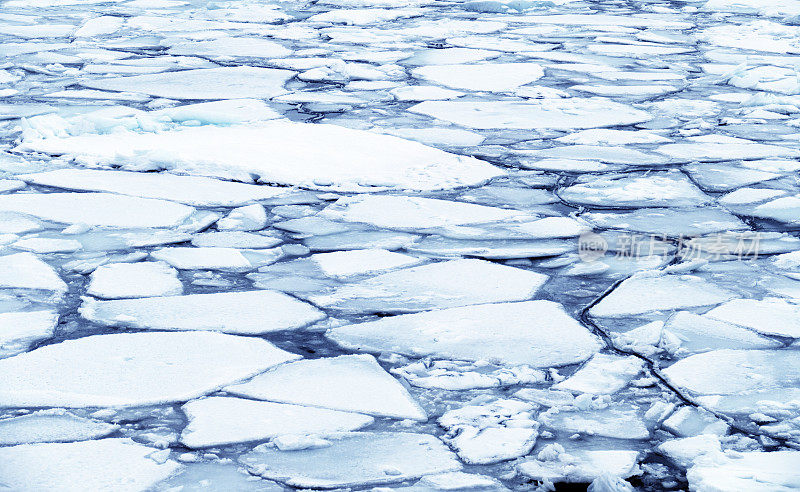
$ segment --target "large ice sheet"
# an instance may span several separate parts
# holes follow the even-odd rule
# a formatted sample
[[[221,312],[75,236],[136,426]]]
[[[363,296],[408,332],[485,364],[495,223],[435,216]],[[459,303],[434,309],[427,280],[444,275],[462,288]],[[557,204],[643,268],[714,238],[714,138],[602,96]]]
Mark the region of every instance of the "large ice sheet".
[[[310,300],[320,306],[350,312],[379,312],[406,313],[438,308],[445,308],[497,302],[529,300],[548,279],[546,275],[482,260],[460,259],[419,266],[379,275],[362,281],[343,285],[331,293],[312,296]]]
[[[383,432],[379,433],[354,433],[333,442],[331,446],[297,451],[280,451],[268,448],[259,448],[241,458],[241,462],[247,465],[251,472],[295,487],[328,489],[393,483],[438,473],[459,470],[462,466],[443,443],[431,435],[401,432]]]
[[[694,307],[715,305],[733,298],[734,294],[699,277],[690,275],[639,275],[626,280],[588,311],[592,316],[603,317],[619,317],[636,315],[656,311],[666,311]]]
[[[282,293],[268,290],[203,294],[97,301],[86,297],[79,311],[83,317],[91,321],[109,326],[143,328],[161,330],[207,330],[238,334],[261,334],[275,331],[301,328],[325,317],[323,313],[312,306]]]
[[[375,420],[371,417],[360,414],[305,406],[225,397],[210,397],[189,402],[181,407],[190,421],[181,433],[181,443],[192,448],[202,448],[240,442],[263,440],[286,434],[306,435],[310,434],[321,435],[355,430],[368,425]]]
[[[101,298],[108,299],[179,295],[183,293],[183,286],[177,275],[177,271],[162,262],[138,262],[136,263],[116,263],[103,265],[99,267],[91,274],[87,294]]]
[[[560,305],[551,301],[538,300],[525,302],[476,305],[389,317],[375,321],[332,328],[327,334],[329,338],[346,348],[373,352],[394,352],[417,356],[479,361],[488,360],[511,365],[528,365],[536,367],[549,367],[581,362],[592,356],[603,344],[566,313]]]
[[[138,492],[149,488],[177,471],[181,465],[171,459],[160,463],[149,457],[156,449],[137,444],[129,439],[104,439],[71,443],[52,443],[30,444],[0,448],[0,483],[11,489],[28,491],[41,490],[76,492],[89,490],[107,492]]]
[[[49,291],[58,296],[64,294],[68,289],[67,285],[51,266],[41,260],[35,254],[24,252],[4,256],[0,256],[0,288],[29,289]]]
[[[411,73],[415,77],[456,89],[475,91],[502,92],[511,91],[520,86],[540,79],[544,74],[542,67],[535,63],[486,63],[484,64],[436,65],[425,66],[414,69]]]
[[[40,410],[30,414],[0,420],[0,446],[45,442],[69,442],[95,439],[107,436],[118,430],[119,426],[75,416],[61,409]]]
[[[0,361],[0,376],[4,382],[0,390],[0,407],[48,406],[83,407],[102,406],[137,406],[187,400],[204,395],[231,383],[250,377],[270,367],[299,357],[275,347],[264,340],[214,333],[190,332],[168,333],[159,332],[100,335],[65,341]]]
[[[41,173],[21,175],[17,176],[26,182],[67,189],[85,191],[111,192],[126,195],[175,201],[189,205],[207,207],[227,207],[243,205],[253,201],[272,198],[287,193],[287,188],[259,186],[224,181],[196,176],[180,176],[167,173],[142,173],[107,170],[75,169],[60,169]]]
[[[27,214],[41,219],[60,223],[122,228],[173,227],[180,225],[193,214],[195,208],[164,200],[143,198],[106,193],[69,193],[23,194],[0,195],[0,211],[6,211]]]
[[[381,416],[419,420],[427,420],[426,414],[401,384],[384,370],[371,355],[345,355],[336,357],[299,361],[281,366],[258,376],[247,382],[227,387],[226,391],[238,395],[270,401],[302,405]]]
[[[284,85],[289,79],[293,78],[296,72],[285,70],[244,66],[188,70],[114,78],[87,80],[80,81],[82,85],[91,88],[114,91],[139,92],[159,97],[186,100],[253,98],[269,98],[286,93]]]
[[[390,195],[361,195],[340,198],[333,204],[327,207],[320,213],[321,217],[334,220],[369,224],[377,227],[412,231],[419,229],[475,224],[521,219],[530,216],[519,211],[455,201],[410,196]]]
[[[79,162],[92,165],[118,165],[132,170],[167,169],[176,172],[244,181],[304,186],[309,188],[364,192],[394,188],[414,190],[434,190],[476,185],[503,174],[502,170],[478,159],[452,154],[415,142],[392,136],[326,124],[295,123],[286,121],[270,121],[259,124],[216,127],[207,125],[152,133],[146,132],[120,131],[111,135],[84,134],[75,136],[26,139],[18,149],[57,154],[70,154]],[[5,208],[0,200],[0,211]]]
[[[55,311],[31,311],[29,312],[20,312],[0,313],[0,358],[8,357],[25,351],[34,343],[52,336],[59,317]]]
[[[481,129],[503,128],[508,129],[555,129],[566,130],[596,128],[631,124],[649,121],[652,117],[646,112],[603,98],[571,98],[567,99],[547,99],[523,102],[515,101],[426,101],[409,108],[411,112],[422,114],[464,126]]]

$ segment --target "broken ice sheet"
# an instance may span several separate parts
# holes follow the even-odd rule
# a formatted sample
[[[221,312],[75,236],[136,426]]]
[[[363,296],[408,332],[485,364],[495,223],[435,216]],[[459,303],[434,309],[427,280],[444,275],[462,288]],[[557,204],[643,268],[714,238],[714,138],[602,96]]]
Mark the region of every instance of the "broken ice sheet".
[[[272,366],[299,357],[275,347],[264,340],[215,333],[189,332],[159,333],[131,333],[91,336],[50,345],[0,361],[0,371],[4,384],[0,389],[0,405],[5,407],[46,406],[84,407],[101,406],[136,406],[186,400],[210,393],[225,385],[247,378]]]
[[[486,404],[470,405],[446,412],[438,419],[438,424],[449,432],[443,440],[455,450],[461,460],[468,464],[490,464],[523,456],[529,453],[534,446],[538,435],[539,422],[533,420],[531,411],[535,410],[535,406],[518,400],[502,399]]]
[[[51,337],[59,318],[57,313],[53,311],[30,311],[28,312],[14,312],[0,313],[0,358],[10,357],[26,351],[37,342]]]
[[[96,421],[76,416],[62,409],[51,409],[38,411],[25,415],[10,418],[0,419],[0,445],[12,445],[45,442],[68,442],[90,440],[105,437],[117,431],[120,426]]]
[[[371,355],[345,355],[336,357],[305,360],[283,365],[258,376],[247,382],[227,387],[226,391],[236,395],[263,400],[324,408],[372,415],[426,421],[427,415],[399,381],[383,370]]]
[[[227,292],[207,294],[196,294],[99,301],[86,297],[78,311],[85,319],[108,326],[143,328],[157,330],[207,330],[238,334],[261,334],[275,331],[298,329],[325,318],[325,314],[310,305],[282,293],[266,290],[256,290],[243,292]]]
[[[332,293],[311,296],[309,300],[320,307],[331,308],[341,311],[361,313],[380,312],[404,313],[485,303],[526,300],[531,298],[548,279],[546,275],[480,260],[462,259],[428,264],[387,273],[338,287]]]
[[[551,301],[539,300],[526,302],[477,305],[389,317],[375,321],[332,328],[327,334],[330,339],[347,348],[375,352],[394,352],[417,356],[431,356],[475,361],[488,360],[511,365],[529,365],[535,367],[547,367],[572,364],[585,361],[601,348],[601,342],[566,313],[561,305]]]
[[[240,459],[252,473],[296,487],[306,487],[326,489],[385,484],[403,481],[428,475],[461,469],[461,464],[442,442],[432,435],[401,432],[365,433],[346,434],[339,439],[333,440],[330,446],[296,451],[281,451],[260,446]]]
[[[183,294],[183,286],[178,278],[176,270],[161,262],[138,262],[136,263],[116,263],[103,265],[99,267],[91,274],[87,294],[104,299],[178,295]]]
[[[233,443],[263,440],[285,434],[322,435],[355,430],[373,423],[374,419],[366,415],[305,406],[235,398],[219,397],[212,397],[191,401],[182,407],[183,412],[187,415],[189,422],[181,434],[181,443],[191,448],[202,448]]]
[[[58,490],[78,492],[82,490],[123,491],[134,492],[147,489],[176,472],[182,466],[173,460],[158,461],[150,457],[156,449],[137,444],[129,439],[113,438],[70,443],[47,443],[27,444],[0,448],[0,473],[4,485],[17,490]]]

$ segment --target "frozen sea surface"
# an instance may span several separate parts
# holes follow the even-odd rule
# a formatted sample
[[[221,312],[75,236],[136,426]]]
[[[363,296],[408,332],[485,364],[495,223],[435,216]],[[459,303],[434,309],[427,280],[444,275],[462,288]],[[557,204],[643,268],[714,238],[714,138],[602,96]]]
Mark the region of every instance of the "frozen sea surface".
[[[308,0],[0,0],[0,491],[270,491],[312,489],[396,491],[800,491],[800,77],[800,0]]]

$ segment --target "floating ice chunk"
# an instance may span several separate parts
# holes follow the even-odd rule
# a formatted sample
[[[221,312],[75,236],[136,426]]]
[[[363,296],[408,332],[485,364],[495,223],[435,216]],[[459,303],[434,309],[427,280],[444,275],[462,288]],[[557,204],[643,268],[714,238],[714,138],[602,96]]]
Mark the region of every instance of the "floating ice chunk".
[[[87,80],[81,81],[81,85],[96,89],[143,93],[159,97],[184,100],[213,99],[270,98],[287,92],[284,88],[285,82],[294,77],[296,72],[286,70],[243,66],[214,68],[177,71],[128,77]]]
[[[516,400],[502,399],[486,405],[472,405],[445,412],[438,420],[438,424],[450,432],[442,439],[451,446],[462,460],[469,464],[489,464],[511,459],[528,454],[534,446],[538,432],[538,422],[533,420],[531,412],[535,407],[528,403]]]
[[[310,259],[317,264],[324,274],[334,277],[345,277],[366,274],[374,274],[389,270],[413,266],[425,261],[412,256],[392,252],[382,249],[362,249],[358,250],[313,254]]]
[[[431,489],[442,490],[489,491],[502,492],[508,490],[500,484],[498,480],[488,476],[482,475],[471,474],[463,472],[448,472],[440,474],[424,476],[415,486],[405,489],[410,492],[416,490],[421,491]]]
[[[684,406],[679,409],[667,419],[663,421],[662,426],[666,429],[680,437],[690,437],[703,434],[723,435],[727,434],[728,426],[724,421],[720,420],[708,411],[698,407]]]
[[[440,146],[452,146],[457,147],[478,145],[484,141],[485,137],[475,132],[454,128],[382,128],[381,132],[403,138],[420,142],[427,145]]]
[[[719,12],[727,12],[749,14],[756,14],[762,16],[778,17],[800,15],[800,1],[796,0],[776,0],[768,2],[761,0],[708,0],[700,9],[704,11]]]
[[[22,234],[28,232],[34,232],[43,229],[43,224],[40,222],[30,217],[20,213],[8,212],[4,212],[0,211],[0,234]]]
[[[656,448],[658,452],[666,456],[680,467],[687,468],[699,460],[718,460],[724,458],[719,439],[716,435],[702,434],[701,435],[690,437],[665,441]]]
[[[433,65],[416,68],[411,71],[412,76],[457,89],[475,91],[502,92],[512,91],[518,87],[540,79],[544,74],[542,67],[535,63],[488,63],[484,64]]]
[[[580,216],[596,227],[618,229],[662,235],[667,231],[676,237],[683,236],[694,236],[716,232],[749,229],[743,222],[729,213],[717,208],[707,207],[688,209],[649,209],[637,210],[626,213],[585,213]]]
[[[118,263],[102,265],[91,274],[90,283],[87,289],[87,294],[100,298],[111,299],[179,295],[183,293],[183,287],[177,275],[177,271],[162,262],[138,262],[136,263]]]
[[[587,26],[592,27],[605,26],[637,28],[680,30],[689,29],[695,26],[691,23],[679,20],[674,16],[654,15],[617,15],[592,13],[590,14],[564,14],[530,15],[519,16],[519,21],[527,23],[545,25],[550,24],[570,26]]]
[[[268,448],[257,448],[240,459],[253,473],[294,487],[307,488],[321,488],[356,487],[399,482],[428,475],[459,470],[462,466],[443,443],[431,435],[399,432],[379,433],[353,433],[338,440],[328,447],[286,452]]]
[[[756,217],[771,219],[786,223],[797,223],[800,219],[798,219],[800,211],[800,197],[794,196],[788,196],[786,197],[780,197],[755,207],[750,214]]]
[[[800,157],[800,151],[789,147],[757,143],[749,140],[733,138],[723,140],[711,135],[701,137],[692,137],[686,138],[692,143],[681,143],[667,144],[657,147],[657,151],[673,158],[688,161],[719,161],[739,159],[745,159],[749,160],[782,157]]]
[[[3,485],[15,490],[53,490],[78,492],[88,490],[107,492],[136,492],[147,489],[171,475],[180,468],[179,464],[170,460],[159,463],[149,457],[156,449],[137,444],[129,439],[103,439],[72,443],[51,443],[29,444],[0,448],[0,475]]]
[[[67,291],[67,285],[59,276],[54,269],[31,253],[25,252],[0,257],[0,288],[27,289],[50,291],[59,296]]]
[[[404,419],[427,420],[427,415],[399,382],[380,367],[372,355],[345,355],[336,357],[305,360],[283,365],[256,377],[248,382],[227,387],[226,391],[233,394],[270,401],[302,405]]]
[[[263,229],[267,223],[267,216],[266,211],[262,205],[258,204],[254,204],[246,206],[235,208],[225,217],[217,221],[216,225],[219,230],[228,230],[251,231]]]
[[[171,227],[179,225],[191,216],[194,211],[192,207],[162,200],[141,198],[105,193],[49,193],[47,194],[22,194],[0,195],[0,211],[6,211],[27,214],[45,220],[69,224],[77,223],[95,226],[126,228]]]
[[[259,267],[273,263],[283,256],[281,248],[253,250],[249,251],[231,248],[213,247],[165,247],[152,252],[151,257],[165,262],[178,269],[206,269],[239,272],[253,270]]]
[[[159,492],[174,492],[178,489],[182,492],[227,492],[233,490],[240,492],[284,492],[284,488],[276,483],[254,477],[236,463],[214,462],[196,462],[192,463],[185,463],[182,469],[175,473],[166,480],[160,482],[151,490]],[[128,6],[134,2],[127,2]]]
[[[779,298],[766,298],[762,300],[748,299],[735,299],[727,302],[706,313],[707,317],[746,327],[766,335],[776,335],[785,337],[800,338],[800,306]]]
[[[751,492],[789,492],[800,487],[800,451],[786,451],[763,452],[757,451],[738,453],[726,459],[700,463],[690,468],[687,473],[690,489],[700,492],[738,492],[744,490]]]
[[[276,42],[258,37],[229,37],[225,36],[210,40],[178,42],[170,46],[167,52],[173,55],[196,55],[213,59],[218,57],[251,58],[274,58],[283,57],[293,54],[291,50]]]
[[[780,342],[761,336],[750,330],[713,319],[715,317],[709,315],[701,316],[685,311],[679,311],[669,318],[664,326],[665,334],[671,339],[677,339],[680,349],[695,353],[718,349],[755,349],[778,348],[782,346]]]
[[[330,294],[312,296],[311,301],[321,306],[351,312],[386,312],[399,313],[498,302],[529,300],[548,279],[546,275],[493,263],[483,260],[461,259],[419,266],[379,275],[356,283],[343,285]]]
[[[416,52],[413,56],[403,59],[400,63],[406,65],[418,66],[441,65],[452,65],[470,63],[498,57],[503,53],[497,51],[456,47],[457,48],[431,49]]]
[[[438,360],[428,363],[424,361],[417,361],[391,370],[391,372],[400,376],[413,386],[424,388],[435,388],[456,391],[473,389],[505,387],[521,384],[541,383],[547,379],[544,371],[534,369],[527,365],[508,367],[502,366],[486,365],[484,361],[477,362],[442,360]]]
[[[644,361],[638,357],[630,356],[625,357],[603,354],[595,354],[585,365],[569,378],[553,386],[554,389],[595,394],[607,394],[614,393],[625,387],[630,381],[640,373],[644,365]]]
[[[11,246],[15,249],[43,254],[48,253],[69,253],[77,251],[83,248],[80,242],[73,239],[54,238],[38,237],[27,237],[14,242]]]
[[[562,137],[555,139],[556,141],[568,144],[589,145],[612,145],[667,143],[671,140],[656,134],[641,130],[637,131],[608,129],[590,129],[571,133]]]
[[[202,448],[240,442],[263,440],[285,434],[326,434],[356,430],[372,423],[374,419],[366,415],[304,406],[224,397],[211,397],[189,402],[181,407],[190,421],[181,434],[181,443],[191,448]]]
[[[517,466],[518,471],[522,474],[535,480],[548,480],[552,482],[581,483],[588,483],[605,474],[623,478],[631,477],[640,473],[636,465],[639,453],[633,450],[570,450],[569,453],[563,452],[556,454],[554,458],[549,460],[535,459],[523,461]]]
[[[488,240],[454,239],[437,236],[427,236],[406,249],[413,252],[420,252],[424,254],[441,257],[468,256],[490,259],[503,259],[526,258],[556,256],[576,249],[575,241],[561,240],[538,241],[532,240]]]
[[[590,309],[589,313],[593,316],[602,317],[620,317],[637,315],[655,311],[665,311],[683,309],[689,307],[709,306],[721,303],[736,297],[733,293],[708,282],[699,277],[688,275],[661,275],[659,276],[634,276],[624,281],[613,291]]]
[[[386,231],[355,231],[351,232],[343,232],[310,237],[303,240],[303,244],[313,251],[335,251],[377,248],[391,250],[401,249],[414,243],[418,236],[402,232]]]
[[[672,383],[701,395],[729,395],[756,390],[783,388],[797,385],[800,380],[800,363],[795,350],[732,350],[724,349],[693,355],[677,362],[662,372]]]
[[[123,17],[111,16],[99,16],[91,18],[86,21],[77,29],[73,32],[73,36],[77,38],[82,37],[93,37],[116,33],[124,24],[125,20]]]
[[[396,195],[361,195],[341,198],[321,212],[320,216],[328,219],[369,224],[378,227],[414,231],[420,229],[501,221],[507,221],[531,216],[523,212],[455,201]]]
[[[461,92],[442,88],[435,86],[427,86],[416,85],[412,86],[399,87],[391,90],[390,92],[397,101],[415,101],[438,100],[446,100],[458,98],[465,94]]]
[[[51,311],[33,311],[31,312],[20,312],[0,313],[0,358],[12,356],[25,351],[36,342],[52,336],[58,320],[58,313]]]
[[[711,191],[729,191],[744,186],[762,182],[780,177],[780,174],[735,166],[716,164],[697,164],[684,167],[685,170],[691,175],[692,179],[700,185],[703,189]]]
[[[505,128],[510,129],[555,129],[568,130],[594,128],[633,124],[648,121],[652,118],[648,113],[602,98],[570,98],[568,99],[553,99],[531,100],[526,102],[506,101],[426,101],[409,108],[409,111],[448,121],[463,126],[481,129]]]
[[[636,98],[652,98],[664,95],[672,92],[676,92],[681,89],[668,85],[588,85],[578,84],[570,87],[570,89],[582,92],[587,92],[598,96],[613,97]]]
[[[680,171],[670,171],[663,173],[654,173],[638,176],[629,174],[613,176],[592,176],[578,179],[576,183],[558,192],[564,200],[574,203],[607,207],[666,207],[697,206],[709,202],[710,198],[701,191]]]
[[[375,8],[363,9],[337,9],[322,13],[313,15],[305,21],[312,22],[354,25],[365,25],[392,21],[404,18],[418,17],[424,13],[418,9],[407,9],[395,8],[391,9]]]
[[[207,232],[193,236],[191,240],[193,246],[200,247],[234,248],[257,249],[265,249],[274,247],[281,243],[281,239],[273,236],[237,231],[224,231],[220,232]]]
[[[797,26],[760,19],[747,23],[739,23],[735,24],[723,23],[711,26],[701,31],[696,35],[697,39],[715,45],[749,50],[754,46],[758,47],[758,52],[785,53],[795,53],[800,47],[800,41],[798,41],[798,34],[800,30]]]
[[[786,194],[784,190],[780,190],[765,188],[755,188],[743,187],[721,196],[718,200],[721,205],[728,206],[733,206],[759,203]]]
[[[573,145],[569,146],[563,146],[547,149],[527,152],[522,155],[528,155],[540,157],[560,158],[582,160],[597,160],[603,162],[615,164],[626,164],[650,166],[665,164],[663,157],[623,147],[586,145]]]
[[[175,122],[181,122],[198,121],[204,124],[224,125],[278,119],[284,117],[259,99],[233,99],[191,104],[158,110],[151,114],[158,117],[165,116]]]
[[[153,133],[117,132],[112,135],[82,135],[70,137],[25,140],[18,149],[55,154],[71,154],[81,163],[120,165],[133,169],[167,168],[173,171],[247,181],[257,180],[262,182],[305,186],[316,189],[337,189],[343,191],[378,191],[388,188],[419,190],[435,190],[477,185],[504,174],[502,170],[475,158],[460,156],[396,137],[331,125],[271,121],[258,124],[221,127],[200,126]]]
[[[431,356],[464,360],[491,360],[510,365],[529,365],[535,367],[550,367],[577,363],[585,360],[601,348],[601,343],[574,319],[567,315],[560,305],[551,301],[539,300],[525,302],[478,305],[383,318],[377,321],[336,327],[330,330],[326,336],[346,348],[376,352],[397,352],[414,356]]]
[[[180,176],[167,173],[144,173],[104,170],[74,169],[61,169],[40,173],[17,176],[30,183],[74,190],[110,192],[141,197],[175,201],[195,206],[212,207],[229,207],[243,205],[252,201],[273,198],[287,193],[288,189],[230,182],[195,176]]]
[[[0,446],[47,442],[64,442],[79,441],[102,438],[109,435],[119,429],[119,426],[78,417],[60,409],[38,411],[22,416],[5,419],[0,419]]]
[[[621,439],[643,440],[650,438],[650,433],[643,420],[637,415],[636,407],[618,404],[602,409],[589,409],[561,410],[555,407],[539,415],[539,419],[542,424],[569,435],[577,433],[593,436],[600,436]]]
[[[96,301],[86,298],[79,311],[84,318],[109,326],[144,328],[162,330],[208,330],[239,334],[259,334],[282,330],[297,329],[324,318],[324,314],[310,305],[279,292],[259,290],[244,292],[232,292],[104,301]]]
[[[263,340],[215,333],[181,332],[177,333],[131,333],[91,336],[47,346],[0,361],[0,372],[5,383],[0,389],[0,405],[5,407],[52,406],[82,407],[105,406],[139,406],[192,399],[212,392],[225,385],[253,376],[274,365],[299,357],[281,350]]]

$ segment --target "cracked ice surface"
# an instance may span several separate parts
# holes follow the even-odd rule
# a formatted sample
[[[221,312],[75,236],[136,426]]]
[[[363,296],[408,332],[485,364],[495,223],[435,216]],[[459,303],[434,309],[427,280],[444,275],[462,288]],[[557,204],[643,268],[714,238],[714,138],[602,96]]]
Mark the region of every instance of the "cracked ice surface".
[[[596,0],[275,0],[0,0],[0,490],[39,491],[291,490],[295,489],[549,491],[570,484],[600,492],[685,490],[702,491],[800,491],[800,187],[799,0],[600,1]]]

